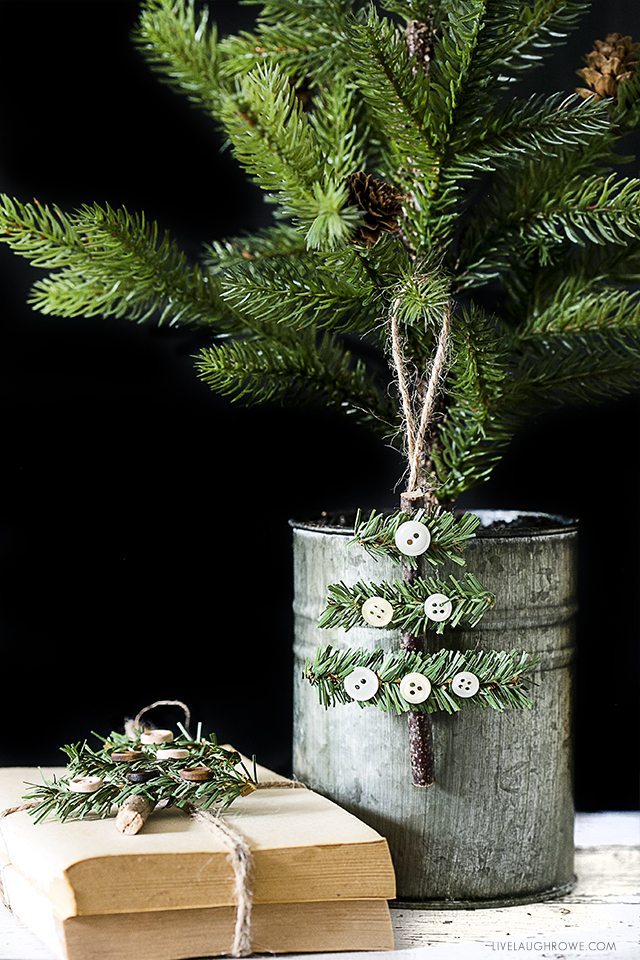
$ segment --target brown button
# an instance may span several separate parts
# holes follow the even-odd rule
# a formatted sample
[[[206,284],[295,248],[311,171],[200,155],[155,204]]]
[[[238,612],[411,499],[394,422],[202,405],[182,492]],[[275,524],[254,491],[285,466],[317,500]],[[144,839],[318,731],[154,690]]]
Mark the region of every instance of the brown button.
[[[131,749],[122,749],[124,750],[114,751],[111,755],[111,759],[115,762],[129,763],[142,758],[145,756],[144,752]]]
[[[131,783],[142,783],[147,782],[157,777],[159,773],[159,771],[155,769],[146,769],[148,770],[130,771],[126,774],[127,780]]]
[[[203,782],[211,779],[212,775],[211,769],[205,766],[199,766],[192,768],[184,769],[179,772],[180,777],[185,780],[195,782]]]

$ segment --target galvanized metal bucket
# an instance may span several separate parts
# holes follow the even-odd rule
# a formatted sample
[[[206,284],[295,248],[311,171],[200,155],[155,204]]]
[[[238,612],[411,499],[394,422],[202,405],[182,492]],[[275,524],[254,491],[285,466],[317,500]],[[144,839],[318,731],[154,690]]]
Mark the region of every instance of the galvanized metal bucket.
[[[500,715],[480,708],[433,718],[437,784],[427,790],[411,785],[407,731],[405,719],[347,704],[326,710],[319,705],[316,692],[302,677],[304,663],[318,645],[399,648],[399,636],[389,631],[357,627],[349,632],[321,630],[316,625],[331,582],[397,578],[399,569],[388,561],[375,561],[356,546],[346,547],[353,531],[294,523],[295,603],[294,774],[357,815],[388,837],[397,874],[398,900],[441,908],[507,905],[546,899],[567,893],[574,883],[571,714],[576,598],[576,522],[547,515],[477,511],[484,524],[465,552],[468,567],[497,598],[496,605],[473,631],[456,630],[434,642],[459,649],[522,649],[541,658],[531,711],[510,711]],[[491,533],[497,520],[499,533]]]

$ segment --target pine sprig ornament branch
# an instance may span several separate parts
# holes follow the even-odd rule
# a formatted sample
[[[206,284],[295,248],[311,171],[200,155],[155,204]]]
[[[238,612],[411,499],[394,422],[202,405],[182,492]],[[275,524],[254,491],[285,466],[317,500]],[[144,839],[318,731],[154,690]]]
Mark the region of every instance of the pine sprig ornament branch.
[[[329,646],[318,649],[313,659],[306,659],[304,677],[317,691],[320,703],[326,708],[354,702],[353,692],[348,691],[344,682],[360,673],[362,697],[354,701],[361,707],[375,707],[386,712],[400,715],[409,711],[428,714],[440,712],[454,714],[470,706],[488,707],[500,713],[508,709],[531,709],[533,705],[527,694],[533,682],[532,675],[538,664],[537,659],[523,652],[479,651],[463,652],[445,649],[432,653],[399,651],[389,654],[382,650],[354,649],[344,651]],[[478,687],[472,692],[461,675],[470,673],[478,679]],[[361,669],[372,672],[374,679],[368,676]],[[429,682],[424,684],[416,675]]]
[[[403,554],[396,543],[396,536],[401,525],[411,521],[421,524],[427,528],[430,538],[429,548],[422,555],[424,561],[435,567],[447,561],[463,566],[465,562],[462,553],[465,544],[475,537],[476,531],[480,524],[479,518],[471,513],[466,513],[458,518],[450,512],[437,508],[429,511],[421,509],[412,514],[399,512],[390,516],[374,511],[365,519],[359,510],[356,516],[354,538],[350,543],[357,543],[370,555],[376,559],[386,557],[397,563],[402,562],[415,570],[418,565],[417,557]]]
[[[461,580],[451,575],[445,581],[435,577],[415,577],[410,580],[399,579],[392,582],[383,581],[379,583],[360,581],[350,587],[342,583],[328,585],[328,603],[317,624],[322,628],[332,629],[341,628],[348,631],[354,627],[367,624],[401,630],[414,637],[421,636],[430,631],[442,634],[446,628],[454,628],[462,624],[473,628],[495,603],[495,597],[483,588],[479,581],[469,572]],[[367,619],[367,610],[372,610],[378,600],[385,600],[378,624],[374,613]]]
[[[134,736],[112,732],[106,738],[94,733],[100,744],[97,750],[85,741],[61,747],[68,759],[68,771],[63,777],[43,778],[43,783],[31,785],[24,798],[31,803],[30,813],[37,823],[49,818],[63,821],[91,816],[105,818],[113,814],[114,809],[123,809],[135,798],[142,800],[150,812],[158,803],[169,803],[179,808],[225,809],[239,797],[253,792],[257,786],[257,775],[247,769],[238,753],[219,746],[215,736],[203,737],[200,730],[194,739],[182,728],[182,735],[174,739],[172,732],[165,730],[142,730]]]

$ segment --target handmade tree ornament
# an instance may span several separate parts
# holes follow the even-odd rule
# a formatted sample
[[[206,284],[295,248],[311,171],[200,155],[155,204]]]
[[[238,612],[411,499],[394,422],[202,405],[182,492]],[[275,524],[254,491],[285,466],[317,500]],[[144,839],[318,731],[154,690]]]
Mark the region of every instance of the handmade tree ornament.
[[[458,577],[418,576],[417,561],[436,569],[446,562],[464,565],[463,546],[474,537],[480,520],[469,513],[458,517],[435,506],[429,510],[419,509],[410,520],[403,511],[387,517],[373,511],[366,520],[359,512],[351,545],[359,545],[375,557],[386,557],[403,566],[404,578],[391,581],[329,584],[327,604],[319,619],[320,628],[351,630],[355,625],[402,631],[401,650],[385,657],[383,650],[335,652],[332,647],[320,648],[314,661],[306,663],[305,678],[318,689],[320,702],[326,707],[353,702],[407,715],[409,727],[412,776],[415,786],[430,786],[435,780],[430,714],[439,711],[455,713],[469,702],[499,710],[532,706],[526,692],[536,661],[525,653],[476,651],[470,654],[444,650],[429,655],[420,645],[431,634],[439,635],[462,624],[473,628],[494,604],[495,598],[471,572]],[[405,556],[413,561],[412,567],[404,563]]]

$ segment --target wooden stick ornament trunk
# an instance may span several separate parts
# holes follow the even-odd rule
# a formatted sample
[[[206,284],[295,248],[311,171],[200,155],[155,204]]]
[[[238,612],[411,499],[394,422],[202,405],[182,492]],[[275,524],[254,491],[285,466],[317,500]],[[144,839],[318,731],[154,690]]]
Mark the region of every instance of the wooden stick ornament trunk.
[[[474,706],[457,713],[413,714],[429,744],[426,720],[432,722],[436,781],[428,790],[416,788],[410,776],[412,743],[401,717],[344,700],[334,709],[323,709],[304,674],[318,644],[327,640],[341,653],[354,644],[370,652],[382,647],[387,656],[401,656],[402,632],[394,629],[379,630],[359,622],[345,638],[344,630],[318,628],[318,615],[325,601],[328,583],[358,584],[364,578],[389,581],[398,571],[391,559],[369,557],[349,543],[353,530],[294,523],[295,602],[294,775],[368,821],[388,838],[397,873],[398,899],[447,907],[521,903],[561,895],[573,885],[573,833],[571,701],[576,599],[576,524],[553,516],[479,512],[483,526],[464,552],[469,566],[497,601],[475,628],[444,631],[439,644],[464,656],[477,656],[479,651],[523,650],[539,659],[531,700],[534,709],[499,712]],[[424,560],[417,569],[421,577],[429,574]]]

